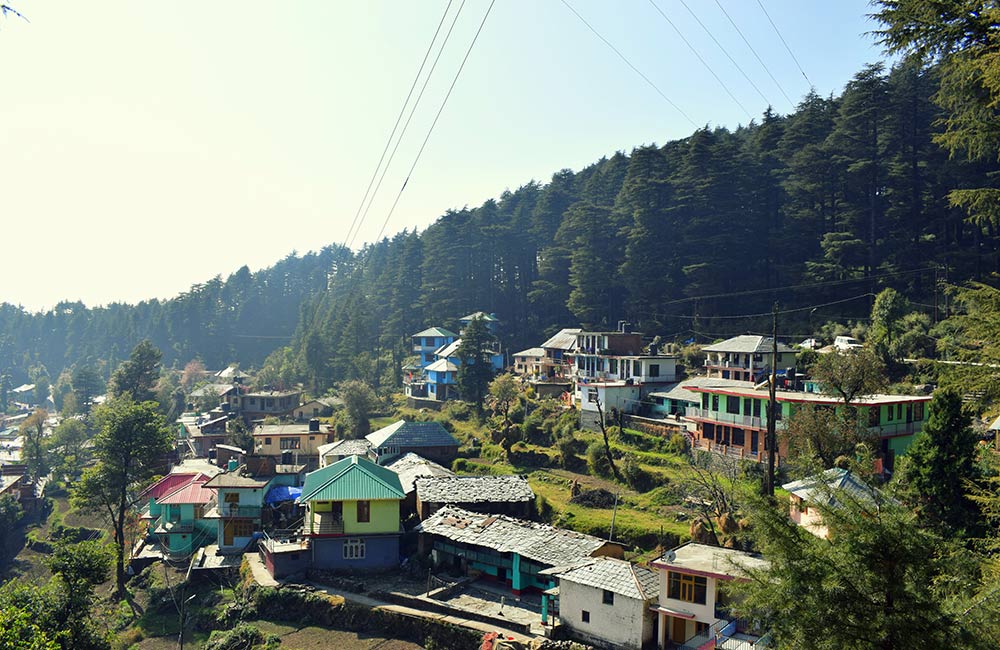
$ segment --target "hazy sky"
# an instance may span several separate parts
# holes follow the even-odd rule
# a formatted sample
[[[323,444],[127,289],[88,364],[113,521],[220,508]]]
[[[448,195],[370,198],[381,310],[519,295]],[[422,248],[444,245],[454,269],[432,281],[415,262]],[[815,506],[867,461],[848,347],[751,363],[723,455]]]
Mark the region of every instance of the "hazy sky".
[[[30,19],[0,18],[0,206],[6,279],[0,286],[0,300],[39,310],[65,298],[96,304],[176,295],[197,283],[246,265],[255,271],[287,255],[343,242],[382,149],[448,0],[138,2],[134,0],[6,0]],[[446,210],[479,203],[533,179],[547,181],[560,168],[577,169],[617,150],[684,137],[694,128],[576,18],[561,0],[498,0],[385,233],[426,226]],[[713,0],[654,0],[739,100],[733,100],[648,0],[566,0],[696,123],[736,127],[762,112],[767,104],[686,10],[690,7],[781,114],[792,108]],[[861,67],[882,57],[871,37],[867,0],[761,0],[819,94],[837,93]],[[466,0],[449,42],[355,245],[375,239],[489,1]],[[755,0],[719,0],[794,102],[810,89]],[[453,0],[445,28],[462,2]]]

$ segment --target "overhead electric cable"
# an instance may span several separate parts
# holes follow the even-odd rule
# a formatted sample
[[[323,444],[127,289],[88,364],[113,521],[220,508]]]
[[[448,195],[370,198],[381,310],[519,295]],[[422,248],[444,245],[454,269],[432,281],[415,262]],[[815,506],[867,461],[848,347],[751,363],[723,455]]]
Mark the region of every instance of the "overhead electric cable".
[[[462,0],[452,20],[430,69],[412,106],[398,138],[392,150],[375,187],[361,216],[361,223],[365,221],[390,166],[419,105],[425,91],[461,14],[466,0]],[[359,228],[351,239],[349,246],[352,246],[360,228],[360,223]]]
[[[761,0],[757,0],[757,2],[765,16],[789,54],[791,58],[798,68],[803,77],[812,88],[813,85],[805,72],[778,28],[768,13]]]
[[[655,0],[648,0],[653,7],[674,30],[691,51],[705,67],[721,86],[730,97],[747,115],[752,120],[753,116],[750,112],[737,98],[721,78],[717,75],[713,69],[686,38],[683,33],[661,8],[656,4]]]
[[[345,247],[357,223],[368,198],[376,178],[399,126],[403,116],[423,71],[426,63],[440,32],[452,4],[453,0],[449,0],[438,24],[431,41],[428,46],[402,106],[376,166],[351,224],[344,238]]]
[[[852,297],[843,299],[819,304],[787,309],[776,312],[772,311],[750,314],[720,315],[699,315],[695,316],[689,315],[677,315],[655,314],[659,317],[685,319],[695,320],[700,319],[712,320],[717,319],[747,319],[769,317],[776,313],[780,315],[821,308],[853,301],[868,297],[872,297],[875,294],[869,292]]]
[[[695,128],[700,127],[648,77],[643,73],[619,50],[607,39],[602,35],[580,14],[569,4],[568,0],[560,0],[588,29],[611,49],[630,68],[637,74],[664,100],[679,113]]]
[[[781,93],[794,109],[795,103],[788,95],[780,83],[771,72],[769,68],[750,43],[738,25],[722,5],[719,0],[714,1],[729,21],[765,71],[778,88]]]
[[[439,108],[418,151],[402,185],[389,211],[375,240],[377,242],[381,237],[418,163],[459,78],[479,37],[496,0],[491,1],[470,44]]]
[[[700,19],[684,0],[679,0],[684,7],[698,23],[702,28],[753,88],[769,106],[772,104],[769,100],[733,57],[718,40],[704,23]]]

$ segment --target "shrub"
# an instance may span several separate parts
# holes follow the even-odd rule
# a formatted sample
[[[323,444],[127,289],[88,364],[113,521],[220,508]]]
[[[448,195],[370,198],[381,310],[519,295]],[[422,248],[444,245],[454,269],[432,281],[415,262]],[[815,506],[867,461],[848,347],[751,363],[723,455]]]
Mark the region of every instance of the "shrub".
[[[538,519],[544,522],[551,522],[554,515],[554,509],[549,501],[543,496],[537,495],[535,501],[535,508]]]
[[[265,637],[264,633],[254,626],[243,623],[227,631],[213,631],[204,647],[207,650],[249,650],[260,647],[267,648],[275,648],[281,641],[276,637]]]
[[[453,400],[446,403],[440,412],[448,419],[452,419],[462,421],[468,421],[473,414],[473,409],[467,402]]]
[[[642,468],[634,456],[630,454],[626,455],[621,465],[621,473],[627,484],[633,489],[639,492],[645,492],[651,489],[655,486],[655,478],[650,472]]]
[[[587,460],[588,470],[591,475],[599,477],[607,477],[611,475],[611,468],[610,463],[607,457],[603,443],[596,441],[587,448]]]

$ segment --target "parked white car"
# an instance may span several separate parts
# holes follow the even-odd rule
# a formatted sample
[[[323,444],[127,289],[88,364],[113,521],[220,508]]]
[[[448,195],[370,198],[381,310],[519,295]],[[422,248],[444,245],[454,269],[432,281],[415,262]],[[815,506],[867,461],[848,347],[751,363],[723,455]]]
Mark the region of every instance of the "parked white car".
[[[798,345],[803,348],[810,349],[814,350],[822,347],[820,341],[814,338],[807,338]]]
[[[837,336],[834,341],[833,345],[837,350],[846,351],[863,347],[863,344],[856,338],[848,336]]]

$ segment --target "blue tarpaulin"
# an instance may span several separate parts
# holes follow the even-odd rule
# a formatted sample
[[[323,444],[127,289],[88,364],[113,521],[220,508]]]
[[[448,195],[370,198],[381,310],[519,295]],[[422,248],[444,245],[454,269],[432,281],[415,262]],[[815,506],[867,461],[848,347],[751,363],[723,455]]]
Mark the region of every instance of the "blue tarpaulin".
[[[298,487],[284,486],[274,486],[267,494],[264,501],[269,504],[274,504],[287,501],[293,501],[299,497],[302,492],[302,488]]]

